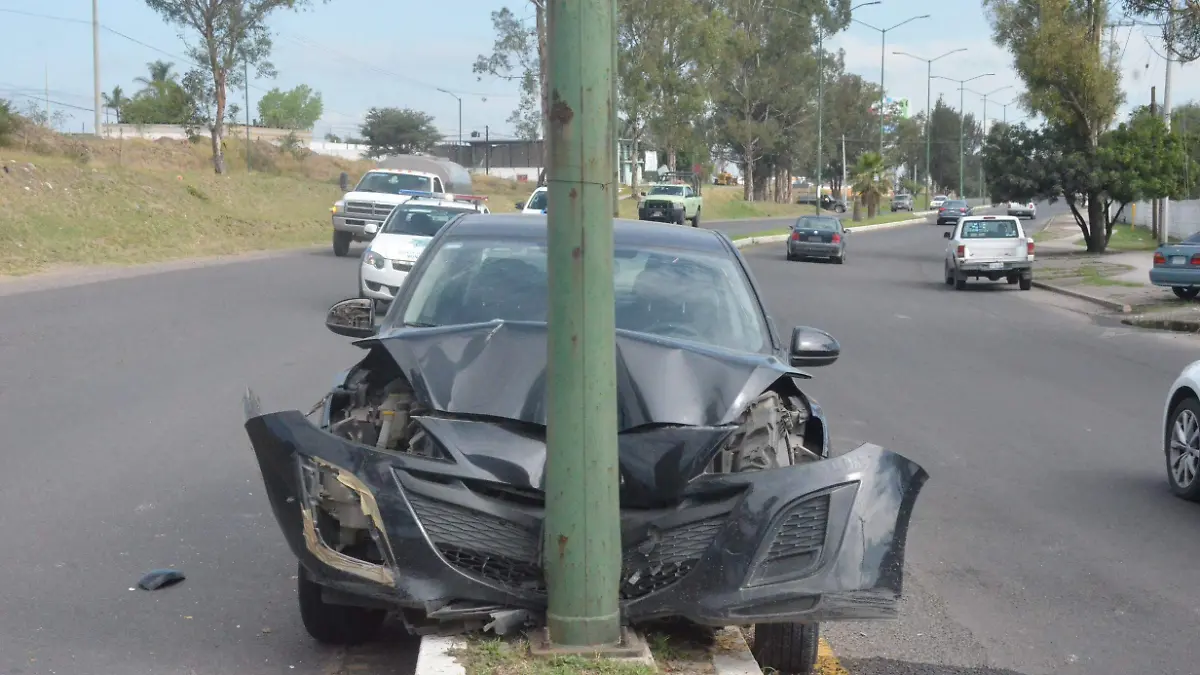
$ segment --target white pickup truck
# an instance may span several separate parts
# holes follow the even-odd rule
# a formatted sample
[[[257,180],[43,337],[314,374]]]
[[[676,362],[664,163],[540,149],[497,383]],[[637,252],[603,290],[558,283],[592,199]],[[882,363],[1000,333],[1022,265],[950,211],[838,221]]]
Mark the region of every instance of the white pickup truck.
[[[1021,290],[1031,290],[1034,255],[1034,241],[1024,230],[1017,216],[969,216],[961,219],[953,230],[943,235],[948,241],[945,254],[945,283],[961,290],[966,289],[967,278],[995,280],[1006,279],[1009,284],[1019,284]]]

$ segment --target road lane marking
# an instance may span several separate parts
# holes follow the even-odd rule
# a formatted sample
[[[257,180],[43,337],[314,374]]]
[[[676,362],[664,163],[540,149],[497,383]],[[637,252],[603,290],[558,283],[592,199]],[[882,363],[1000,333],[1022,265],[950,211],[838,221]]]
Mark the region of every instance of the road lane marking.
[[[850,675],[848,670],[843,667],[827,641],[822,637],[819,642],[818,657],[815,672],[820,675]]]

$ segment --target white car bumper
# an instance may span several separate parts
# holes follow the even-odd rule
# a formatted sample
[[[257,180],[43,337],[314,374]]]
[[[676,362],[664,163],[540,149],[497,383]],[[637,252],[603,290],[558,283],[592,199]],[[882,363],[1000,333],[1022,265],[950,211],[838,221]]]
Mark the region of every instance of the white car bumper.
[[[396,296],[413,263],[388,260],[385,266],[381,269],[365,262],[360,263],[360,291],[364,297],[386,302],[391,302]]]

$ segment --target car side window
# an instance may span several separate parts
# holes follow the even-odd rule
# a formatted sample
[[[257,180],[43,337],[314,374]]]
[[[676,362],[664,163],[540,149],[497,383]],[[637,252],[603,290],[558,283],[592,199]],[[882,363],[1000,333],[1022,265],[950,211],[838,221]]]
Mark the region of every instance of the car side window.
[[[439,178],[435,177],[433,182],[434,186],[433,192],[438,193],[443,193],[444,191],[442,184]]]

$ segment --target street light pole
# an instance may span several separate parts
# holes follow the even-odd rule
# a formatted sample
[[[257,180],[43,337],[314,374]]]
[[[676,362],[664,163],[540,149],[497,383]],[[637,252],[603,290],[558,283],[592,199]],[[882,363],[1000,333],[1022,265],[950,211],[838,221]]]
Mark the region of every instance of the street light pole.
[[[462,133],[463,129],[462,124],[462,98],[449,90],[438,88],[437,91],[447,94],[455,98],[458,103],[458,142],[461,147],[462,141]]]
[[[818,109],[816,167],[816,215],[821,215],[822,180],[823,164],[823,84],[824,78],[823,59],[824,51],[823,47],[824,31],[823,27],[818,26],[817,30],[818,40]],[[796,11],[780,7],[768,7],[800,18],[809,18]],[[850,12],[862,7],[881,4],[881,0],[873,0],[852,6]]]
[[[885,102],[885,66],[886,44],[886,34],[891,31],[918,19],[930,18],[929,14],[911,17],[887,28],[880,28],[853,18],[851,20],[873,30],[881,33],[881,66],[879,111],[880,123],[879,153],[882,159],[884,150]]]
[[[932,59],[928,59],[902,51],[896,51],[892,54],[907,56],[927,63],[927,104],[925,118],[925,125],[926,149],[925,155],[926,183],[926,203],[927,209],[932,199],[931,158],[931,139],[930,135],[932,110],[931,95],[932,63],[954,54],[967,51],[967,48],[957,48]]]
[[[965,101],[964,96],[965,84],[974,80],[989,76],[995,75],[995,73],[985,73],[969,78],[960,80],[943,76],[931,76],[931,79],[941,79],[957,83],[959,85],[960,97],[960,120],[959,187],[959,198],[965,198],[964,147],[965,118],[964,109]]]
[[[1013,88],[1010,85],[1001,87],[986,93],[982,93],[968,89],[966,90],[982,97],[983,105],[983,115],[981,123],[981,132],[983,132],[986,139],[987,111],[987,102],[990,95]],[[982,146],[979,169],[979,176],[980,196],[981,200],[985,197],[983,163]]]
[[[612,0],[547,0],[549,90],[554,92],[554,104],[549,116],[547,183],[549,192],[547,253],[549,288],[546,395],[547,407],[543,561],[548,594],[547,625],[549,643],[594,653],[621,642],[619,592],[621,561],[617,433],[612,198],[615,131],[610,114],[613,24]]]

